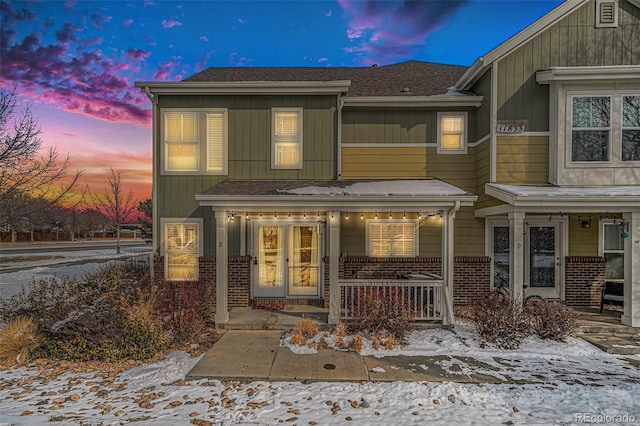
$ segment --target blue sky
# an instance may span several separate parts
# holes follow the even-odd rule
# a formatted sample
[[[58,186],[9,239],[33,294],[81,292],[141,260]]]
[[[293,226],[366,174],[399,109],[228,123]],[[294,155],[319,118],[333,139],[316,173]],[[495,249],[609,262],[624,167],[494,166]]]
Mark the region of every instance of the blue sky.
[[[43,127],[44,147],[57,146],[60,152],[71,154],[71,167],[84,169],[86,183],[98,190],[110,166],[122,171],[124,180],[129,180],[140,199],[150,195],[151,146],[150,102],[133,84],[139,80],[177,81],[211,66],[353,66],[383,65],[411,59],[463,65],[469,64],[558,5],[561,1],[492,1],[488,0],[406,1],[202,1],[11,1],[1,0],[0,84],[7,89],[16,86],[21,103],[31,104]]]

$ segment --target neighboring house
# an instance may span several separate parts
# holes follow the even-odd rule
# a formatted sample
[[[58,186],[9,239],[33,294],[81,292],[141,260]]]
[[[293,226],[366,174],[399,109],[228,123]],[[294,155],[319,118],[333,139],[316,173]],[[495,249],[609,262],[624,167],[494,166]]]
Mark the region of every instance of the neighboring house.
[[[168,280],[197,280],[202,285],[215,285],[216,322],[227,323],[230,309],[262,303],[312,304],[329,307],[329,322],[337,322],[355,279],[387,278],[404,273],[428,274],[414,284],[427,290],[419,296],[437,298],[430,315],[452,323],[452,304],[467,304],[497,285],[509,285],[515,298],[533,294],[564,301],[571,306],[598,306],[604,280],[625,281],[624,324],[640,326],[640,3],[636,0],[569,0],[467,67],[410,61],[393,65],[362,68],[210,68],[181,82],[137,82],[153,102],[154,249],[156,274]]]

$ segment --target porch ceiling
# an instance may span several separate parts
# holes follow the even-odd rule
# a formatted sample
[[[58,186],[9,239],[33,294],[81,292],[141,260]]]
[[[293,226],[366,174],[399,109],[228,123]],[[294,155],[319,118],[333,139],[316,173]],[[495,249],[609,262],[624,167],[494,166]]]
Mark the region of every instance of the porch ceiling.
[[[478,217],[513,211],[541,212],[560,211],[568,213],[575,212],[627,212],[640,210],[640,186],[575,187],[542,186],[526,185],[508,185],[491,183],[485,185],[485,193],[508,204],[507,205],[490,207],[476,211]]]
[[[268,208],[275,209],[282,208],[294,211],[308,209],[366,210],[368,208],[391,208],[404,210],[413,209],[435,208],[447,210],[462,206],[471,206],[477,200],[476,196],[446,182],[434,178],[421,180],[242,180],[230,180],[221,182],[195,197],[201,206],[240,208]]]

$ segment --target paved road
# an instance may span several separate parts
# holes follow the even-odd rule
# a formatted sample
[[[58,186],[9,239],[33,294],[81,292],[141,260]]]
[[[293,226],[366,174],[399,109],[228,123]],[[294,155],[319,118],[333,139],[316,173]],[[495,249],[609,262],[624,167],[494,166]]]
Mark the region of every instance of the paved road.
[[[39,253],[56,252],[83,251],[100,250],[113,248],[115,251],[116,245],[116,240],[79,240],[81,241],[66,242],[36,243],[32,244],[26,243],[15,243],[17,244],[3,243],[0,246],[0,255],[27,254]],[[134,247],[146,248],[144,250],[150,250],[150,245],[141,240],[121,240],[121,247],[129,248]]]

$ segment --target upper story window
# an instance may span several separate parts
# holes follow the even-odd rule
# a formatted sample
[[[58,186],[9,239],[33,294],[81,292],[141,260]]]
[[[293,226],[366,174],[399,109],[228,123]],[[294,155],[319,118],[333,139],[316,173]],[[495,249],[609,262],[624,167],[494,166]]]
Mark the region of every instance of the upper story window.
[[[623,96],[622,101],[622,161],[640,161],[640,94],[633,96]]]
[[[607,96],[574,96],[572,103],[572,153],[571,158],[573,162],[590,161],[610,161],[611,123],[611,97]]]
[[[164,150],[162,170],[164,174],[227,174],[227,112],[225,108],[220,110],[194,110],[188,111],[168,110],[164,112],[163,140]]]
[[[412,257],[418,255],[418,220],[404,220],[367,220],[367,234],[366,238],[367,246],[367,255],[373,257]]]
[[[617,93],[602,95],[572,95],[571,100],[571,135],[570,158],[573,163],[587,162],[615,163],[620,164],[631,161],[640,161],[640,95],[629,95]]]
[[[437,152],[440,154],[467,154],[467,112],[460,112],[458,113],[438,113],[438,143]]]
[[[302,169],[303,127],[303,112],[302,108],[272,108],[272,132],[271,165],[273,169]]]

